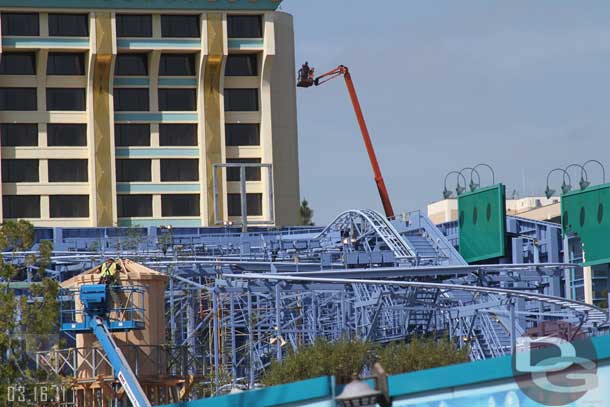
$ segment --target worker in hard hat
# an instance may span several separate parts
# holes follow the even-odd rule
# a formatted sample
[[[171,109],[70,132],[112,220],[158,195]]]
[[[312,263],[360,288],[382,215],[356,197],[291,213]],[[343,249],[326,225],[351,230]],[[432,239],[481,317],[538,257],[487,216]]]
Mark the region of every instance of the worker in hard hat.
[[[307,61],[302,66],[298,73],[298,80],[297,87],[311,87],[314,83],[314,68],[310,68]]]
[[[118,274],[122,269],[120,265],[112,258],[107,259],[98,269],[98,273],[101,273],[100,280],[100,284],[104,284],[109,285],[116,284],[118,280]]]

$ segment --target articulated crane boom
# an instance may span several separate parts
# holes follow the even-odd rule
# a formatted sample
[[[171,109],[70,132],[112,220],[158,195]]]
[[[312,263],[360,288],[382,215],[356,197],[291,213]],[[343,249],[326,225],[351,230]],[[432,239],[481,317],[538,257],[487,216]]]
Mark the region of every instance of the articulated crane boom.
[[[392,220],[395,216],[391,202],[380,168],[376,155],[361,108],[349,70],[346,66],[341,65],[333,70],[314,78],[314,69],[309,67],[307,61],[299,72],[299,80],[297,86],[307,88],[313,85],[318,86],[340,76],[343,76],[349,93],[366,148],[374,173],[374,177],[386,216],[388,218]]]

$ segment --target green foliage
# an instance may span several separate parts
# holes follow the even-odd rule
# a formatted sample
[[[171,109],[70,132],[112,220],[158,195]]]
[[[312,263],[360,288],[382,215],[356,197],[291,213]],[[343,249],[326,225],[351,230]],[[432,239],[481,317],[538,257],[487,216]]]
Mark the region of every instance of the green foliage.
[[[266,385],[273,385],[287,383],[327,375],[334,375],[339,383],[348,382],[353,373],[359,373],[367,366],[371,365],[374,347],[373,343],[347,339],[331,342],[320,338],[312,345],[304,347],[295,352],[288,354],[281,362],[274,360],[262,379],[262,383]]]
[[[313,220],[314,210],[309,207],[309,202],[305,199],[301,202],[301,205],[299,209],[299,219],[300,225],[305,226],[313,226],[314,224]]]
[[[409,343],[397,342],[384,345],[356,340],[340,340],[332,343],[325,340],[318,340],[312,345],[304,347],[295,352],[290,353],[281,361],[273,361],[262,379],[262,383],[268,386],[292,382],[327,375],[335,376],[338,383],[348,383],[354,373],[360,374],[366,369],[370,369],[375,362],[379,361],[388,374],[396,374],[465,362],[469,360],[469,348],[459,349],[446,338],[440,340],[415,338]]]
[[[0,323],[0,393],[6,395],[6,386],[22,385],[26,386],[40,383],[41,381],[54,382],[56,378],[49,378],[42,372],[33,370],[33,353],[43,345],[51,343],[52,334],[58,334],[58,320],[59,308],[58,301],[59,285],[55,280],[45,277],[44,268],[49,263],[52,250],[51,242],[41,242],[38,253],[23,255],[24,262],[8,262],[0,255]],[[21,252],[30,250],[34,243],[34,227],[28,222],[21,220],[6,222],[0,226],[0,250],[12,252],[17,255]],[[39,270],[37,281],[30,284],[28,290],[20,290],[18,294],[12,286],[11,282],[22,281],[28,266],[37,266]]]
[[[388,374],[396,374],[467,362],[469,361],[469,349],[466,347],[460,349],[446,337],[436,341],[432,338],[415,338],[410,343],[400,342],[390,343],[383,347],[379,347],[377,351],[377,360],[384,368]]]

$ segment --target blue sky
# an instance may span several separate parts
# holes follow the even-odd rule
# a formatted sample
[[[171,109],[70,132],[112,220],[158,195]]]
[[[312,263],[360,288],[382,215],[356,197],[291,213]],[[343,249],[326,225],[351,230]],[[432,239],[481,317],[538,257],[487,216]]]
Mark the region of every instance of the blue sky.
[[[426,204],[440,198],[445,173],[486,161],[496,169],[496,180],[506,183],[508,196],[516,189],[520,195],[543,194],[547,172],[553,168],[594,158],[610,166],[610,3],[603,1],[576,2],[563,0],[511,1],[390,0],[382,1],[346,0],[284,0],[280,10],[293,14],[295,22],[296,59],[299,64],[306,60],[321,73],[342,64],[350,66],[396,213],[425,208]],[[301,196],[310,200],[318,224],[327,223],[343,209],[368,208],[382,210],[364,147],[344,84],[336,80],[320,87],[298,91]],[[596,183],[601,181],[600,169],[590,166],[590,178]],[[481,168],[483,182],[490,182],[489,175]],[[553,178],[551,183],[558,187],[561,179]]]

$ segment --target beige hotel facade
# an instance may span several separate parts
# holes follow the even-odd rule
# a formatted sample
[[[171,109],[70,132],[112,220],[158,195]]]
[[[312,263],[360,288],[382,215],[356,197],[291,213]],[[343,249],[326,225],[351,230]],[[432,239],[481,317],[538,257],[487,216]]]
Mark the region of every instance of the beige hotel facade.
[[[240,224],[242,195],[246,197],[249,224],[291,225],[297,222],[299,195],[293,17],[277,10],[278,0],[0,0],[1,32],[0,81],[1,191],[2,219],[28,219],[37,226],[70,227],[125,226],[212,226],[230,221]],[[240,181],[241,169],[221,166],[245,163],[245,196]]]

